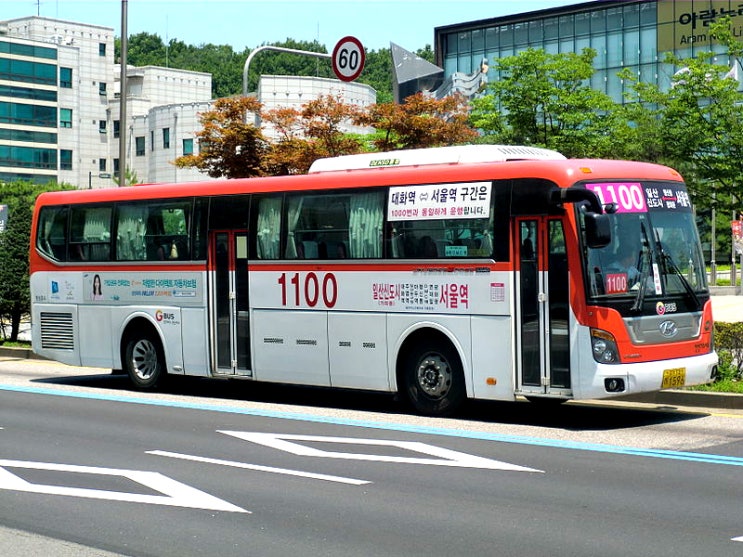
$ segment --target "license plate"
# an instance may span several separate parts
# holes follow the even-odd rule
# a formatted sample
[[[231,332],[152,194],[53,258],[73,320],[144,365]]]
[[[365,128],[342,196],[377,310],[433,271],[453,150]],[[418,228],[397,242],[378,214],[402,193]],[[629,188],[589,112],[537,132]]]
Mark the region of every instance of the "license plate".
[[[663,375],[661,389],[675,388],[685,386],[685,381],[686,369],[682,367],[680,368],[667,369],[663,371]]]

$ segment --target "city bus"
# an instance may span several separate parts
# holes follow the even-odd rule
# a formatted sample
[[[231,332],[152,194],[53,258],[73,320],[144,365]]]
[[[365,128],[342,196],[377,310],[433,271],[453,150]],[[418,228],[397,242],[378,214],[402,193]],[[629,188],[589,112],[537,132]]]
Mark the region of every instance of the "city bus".
[[[35,203],[30,254],[33,350],[41,356],[76,366],[105,367],[128,375],[136,388],[152,389],[174,374],[396,393],[420,414],[446,416],[468,399],[554,401],[600,399],[710,382],[718,360],[713,348],[713,318],[703,256],[690,199],[680,174],[666,166],[626,161],[568,159],[554,151],[529,147],[481,145],[364,154],[318,160],[308,174],[43,193]]]

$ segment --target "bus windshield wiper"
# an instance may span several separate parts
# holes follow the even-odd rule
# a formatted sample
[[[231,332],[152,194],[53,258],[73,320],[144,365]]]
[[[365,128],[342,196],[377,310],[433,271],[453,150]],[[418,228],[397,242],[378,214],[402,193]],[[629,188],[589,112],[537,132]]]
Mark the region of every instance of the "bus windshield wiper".
[[[643,245],[642,250],[642,254],[640,259],[640,263],[638,287],[638,291],[630,311],[635,312],[641,311],[644,301],[645,291],[648,274],[648,270],[652,268],[653,258],[653,253],[649,246],[649,241],[644,222],[641,222],[642,240]],[[644,263],[649,254],[649,259],[647,267]]]
[[[658,248],[666,269],[669,270],[678,277],[688,297],[693,303],[697,311],[701,308],[701,303],[695,291],[687,279],[680,270],[670,254],[667,254],[663,248],[661,243],[657,242]]]
[[[658,251],[660,261],[664,268],[662,274],[667,275],[669,270],[679,279],[687,297],[692,301],[697,311],[702,307],[699,299],[693,288],[676,264],[671,255],[666,252],[656,230],[654,230],[655,243],[655,247]]]

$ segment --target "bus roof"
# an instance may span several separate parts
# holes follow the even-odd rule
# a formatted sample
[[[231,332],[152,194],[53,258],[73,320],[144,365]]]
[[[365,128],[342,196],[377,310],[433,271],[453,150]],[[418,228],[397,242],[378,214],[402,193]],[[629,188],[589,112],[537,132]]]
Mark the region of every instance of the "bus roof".
[[[558,160],[524,160],[494,163],[449,164],[384,168],[330,172],[319,172],[303,175],[226,179],[201,182],[167,183],[130,187],[44,192],[37,198],[37,206],[49,204],[90,203],[152,199],[173,199],[192,196],[226,195],[311,190],[329,190],[353,187],[369,187],[460,182],[522,178],[538,178],[552,181],[559,187],[568,187],[579,181],[597,180],[626,181],[659,180],[683,181],[679,173],[668,167],[651,163],[611,160],[587,159],[564,159]]]
[[[525,146],[481,145],[463,145],[442,147],[356,154],[320,159],[314,162],[309,169],[309,173],[314,173],[384,167],[419,166],[438,164],[457,164],[487,162],[501,162],[521,160],[561,160],[567,158],[557,151],[541,148]]]

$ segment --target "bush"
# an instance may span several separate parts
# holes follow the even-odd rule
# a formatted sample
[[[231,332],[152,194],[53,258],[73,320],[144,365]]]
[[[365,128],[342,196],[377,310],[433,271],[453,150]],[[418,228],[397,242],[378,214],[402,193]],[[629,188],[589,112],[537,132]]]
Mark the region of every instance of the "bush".
[[[725,323],[727,322],[715,322],[714,331],[715,346],[719,357],[718,370],[715,382],[724,381],[740,381],[743,377],[743,322]]]

